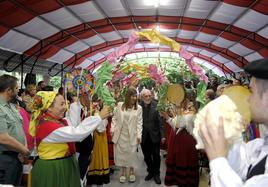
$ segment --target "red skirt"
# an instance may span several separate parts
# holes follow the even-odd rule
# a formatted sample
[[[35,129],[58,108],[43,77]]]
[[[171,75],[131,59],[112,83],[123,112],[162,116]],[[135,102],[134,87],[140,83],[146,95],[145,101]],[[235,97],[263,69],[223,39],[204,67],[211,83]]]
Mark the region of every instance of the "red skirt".
[[[195,139],[183,128],[177,135],[174,130],[170,131],[170,137],[168,148],[168,152],[166,160],[167,169],[165,179],[165,185],[169,186],[172,185],[176,185],[182,187],[198,187],[199,183],[199,171],[198,156],[198,152],[195,147],[196,143]]]
[[[170,131],[172,131],[173,130],[171,126],[165,121],[164,122],[165,133],[166,137],[165,135],[166,140],[164,144],[161,144],[160,148],[163,150],[166,150],[167,152],[168,148],[168,145],[169,141]]]
[[[114,160],[114,150],[113,150],[114,148],[113,147],[114,145],[112,141],[111,131],[110,133],[112,119],[110,116],[108,119],[108,123],[106,129],[107,134],[108,146],[109,163],[109,166],[111,166],[115,165]]]

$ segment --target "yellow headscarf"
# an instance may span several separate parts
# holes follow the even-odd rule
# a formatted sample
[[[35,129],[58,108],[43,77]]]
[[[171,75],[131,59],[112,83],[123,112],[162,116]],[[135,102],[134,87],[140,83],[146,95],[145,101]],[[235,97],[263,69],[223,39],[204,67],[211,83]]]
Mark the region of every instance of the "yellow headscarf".
[[[48,109],[53,102],[57,94],[57,92],[51,91],[39,91],[35,96],[33,100],[32,107],[31,119],[30,120],[29,132],[34,138],[36,134],[36,127],[38,124],[38,117]]]

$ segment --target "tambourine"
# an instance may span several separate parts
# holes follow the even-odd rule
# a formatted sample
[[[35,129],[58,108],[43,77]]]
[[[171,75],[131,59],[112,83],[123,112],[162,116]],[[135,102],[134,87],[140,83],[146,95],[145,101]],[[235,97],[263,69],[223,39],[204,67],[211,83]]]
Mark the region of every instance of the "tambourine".
[[[250,93],[249,89],[243,86],[231,86],[225,88],[222,94],[228,96],[235,104],[237,108],[237,110],[243,118],[243,120],[245,124],[246,125],[250,123],[251,117],[250,106],[248,101],[250,94]]]
[[[172,84],[168,86],[167,94],[167,98],[169,102],[176,105],[177,106],[179,106],[184,99],[185,95],[185,92],[183,86],[180,84]]]

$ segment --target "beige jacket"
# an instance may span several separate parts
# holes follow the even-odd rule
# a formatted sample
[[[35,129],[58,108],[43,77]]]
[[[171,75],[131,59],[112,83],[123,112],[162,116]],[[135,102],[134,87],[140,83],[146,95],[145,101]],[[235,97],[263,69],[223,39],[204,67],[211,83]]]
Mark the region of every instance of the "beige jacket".
[[[130,136],[130,144],[133,145],[137,145],[137,138],[141,139],[142,133],[142,122],[143,124],[142,115],[142,108],[139,104],[137,110],[133,110],[133,112],[129,119],[129,120],[128,124],[124,124],[124,125],[128,125],[129,132]],[[114,115],[112,119],[111,129],[112,137],[112,142],[116,144],[119,138],[123,125],[123,112],[121,108],[123,103],[121,102],[119,102],[115,110]]]

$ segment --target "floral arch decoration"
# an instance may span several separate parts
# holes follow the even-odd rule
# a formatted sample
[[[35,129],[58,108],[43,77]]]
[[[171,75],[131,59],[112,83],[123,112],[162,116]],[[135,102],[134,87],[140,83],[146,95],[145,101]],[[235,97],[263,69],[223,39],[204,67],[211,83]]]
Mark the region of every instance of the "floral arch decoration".
[[[129,53],[134,50],[135,45],[136,45],[140,38],[144,37],[153,43],[157,43],[163,45],[169,46],[173,51],[178,52],[180,56],[184,58],[186,63],[189,67],[193,74],[197,75],[202,83],[197,88],[203,92],[199,94],[201,97],[196,99],[203,103],[204,90],[208,81],[208,77],[204,73],[203,69],[197,64],[193,60],[194,55],[190,53],[185,49],[180,44],[173,40],[163,35],[155,29],[151,29],[153,30],[149,30],[138,32],[132,32],[129,37],[129,40],[107,56],[107,60],[96,73],[96,86],[95,91],[98,96],[103,100],[104,104],[112,106],[115,102],[115,101],[106,84],[110,85],[121,77],[121,81],[125,86],[132,78],[132,77],[139,73],[139,74],[144,76],[151,77],[153,80],[161,85],[159,92],[160,97],[159,99],[159,103],[164,105],[164,98],[166,96],[168,81],[163,72],[158,70],[156,65],[150,63],[149,67],[142,67],[136,64],[131,64],[126,68],[132,68],[136,71],[122,78],[124,69],[120,69],[116,61],[127,53]]]

